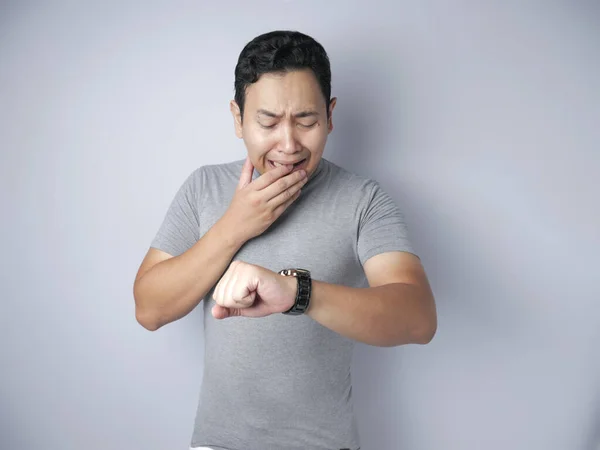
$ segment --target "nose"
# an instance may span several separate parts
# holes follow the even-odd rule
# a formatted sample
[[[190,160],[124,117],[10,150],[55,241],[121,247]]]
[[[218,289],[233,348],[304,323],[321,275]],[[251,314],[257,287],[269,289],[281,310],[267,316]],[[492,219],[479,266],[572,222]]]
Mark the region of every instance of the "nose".
[[[297,139],[295,133],[294,127],[290,124],[287,124],[281,127],[280,146],[279,144],[280,151],[284,153],[291,154],[301,151],[301,147],[300,143]]]

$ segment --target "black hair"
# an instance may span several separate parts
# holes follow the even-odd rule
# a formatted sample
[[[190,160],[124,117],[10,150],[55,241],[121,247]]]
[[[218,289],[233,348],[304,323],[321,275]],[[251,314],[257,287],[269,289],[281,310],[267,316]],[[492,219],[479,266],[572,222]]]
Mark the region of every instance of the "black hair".
[[[331,97],[331,72],[329,58],[323,46],[311,37],[296,31],[273,31],[256,37],[245,46],[239,56],[235,71],[235,100],[239,107],[243,119],[246,89],[249,85],[257,82],[261,75],[268,73],[281,73],[304,69],[311,69],[319,84],[326,103],[326,110],[328,116]]]

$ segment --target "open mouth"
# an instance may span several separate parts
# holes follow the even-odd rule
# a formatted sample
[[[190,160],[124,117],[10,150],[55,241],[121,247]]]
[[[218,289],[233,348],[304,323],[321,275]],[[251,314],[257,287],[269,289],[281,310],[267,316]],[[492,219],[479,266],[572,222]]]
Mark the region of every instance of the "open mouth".
[[[303,169],[306,164],[307,160],[305,157],[305,159],[289,165],[293,165],[293,171]],[[273,168],[284,166],[284,164],[283,164],[269,160],[268,161],[269,165]]]

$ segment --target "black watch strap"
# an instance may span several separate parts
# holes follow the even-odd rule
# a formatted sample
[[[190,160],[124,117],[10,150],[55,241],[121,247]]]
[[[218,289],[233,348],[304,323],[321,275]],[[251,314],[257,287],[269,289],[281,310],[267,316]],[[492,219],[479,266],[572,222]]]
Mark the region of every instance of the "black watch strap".
[[[312,285],[311,275],[309,271],[304,269],[284,269],[278,273],[285,276],[294,276],[297,280],[297,291],[294,305],[287,311],[283,312],[283,314],[292,315],[301,315],[305,313],[309,306],[311,297]]]

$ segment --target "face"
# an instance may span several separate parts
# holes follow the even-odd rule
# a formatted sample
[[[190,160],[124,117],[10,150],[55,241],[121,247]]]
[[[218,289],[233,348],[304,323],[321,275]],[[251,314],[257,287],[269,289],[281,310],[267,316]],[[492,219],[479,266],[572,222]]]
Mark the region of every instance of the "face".
[[[230,102],[237,137],[243,139],[252,163],[260,174],[272,170],[279,164],[294,164],[294,171],[305,169],[310,176],[315,170],[322,156],[329,133],[333,130],[331,115],[337,99],[332,99],[329,109],[330,113],[328,118],[325,101],[316,78],[311,70],[307,69],[277,74],[263,74],[256,83],[251,84],[246,91],[245,108],[243,121],[236,101]]]

